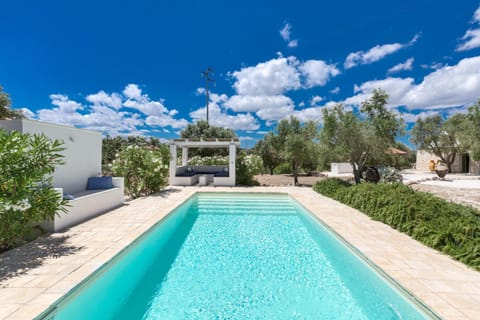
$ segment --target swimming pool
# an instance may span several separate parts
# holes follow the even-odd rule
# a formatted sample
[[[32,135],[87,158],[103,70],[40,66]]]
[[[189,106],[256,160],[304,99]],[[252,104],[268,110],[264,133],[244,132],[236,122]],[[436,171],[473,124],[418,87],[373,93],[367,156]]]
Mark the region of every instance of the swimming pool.
[[[39,318],[44,319],[427,319],[435,316],[413,300],[392,282],[384,278],[369,264],[286,194],[199,193],[185,202],[100,270],[90,277]]]

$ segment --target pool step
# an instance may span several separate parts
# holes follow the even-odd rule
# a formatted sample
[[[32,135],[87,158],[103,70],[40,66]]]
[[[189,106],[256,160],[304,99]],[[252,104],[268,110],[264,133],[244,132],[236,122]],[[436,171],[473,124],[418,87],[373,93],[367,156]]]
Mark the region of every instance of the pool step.
[[[222,210],[234,209],[251,210],[259,210],[282,211],[291,210],[295,211],[295,207],[290,205],[281,206],[267,205],[269,204],[261,205],[248,205],[238,204],[234,205],[224,204],[223,205],[219,204],[201,204],[196,207],[200,209],[199,210],[205,209]]]
[[[290,201],[270,201],[266,199],[267,200],[261,201],[253,201],[231,200],[227,200],[227,201],[222,199],[208,200],[200,199],[202,200],[197,200],[197,204],[200,205],[217,205],[215,204],[222,205],[266,205],[279,207],[284,206],[293,206],[292,202]]]
[[[251,208],[203,208],[198,210],[198,214],[217,214],[221,215],[225,214],[238,215],[250,214],[273,215],[296,215],[297,213],[296,211],[291,209],[287,210],[275,210],[264,208],[265,209]]]

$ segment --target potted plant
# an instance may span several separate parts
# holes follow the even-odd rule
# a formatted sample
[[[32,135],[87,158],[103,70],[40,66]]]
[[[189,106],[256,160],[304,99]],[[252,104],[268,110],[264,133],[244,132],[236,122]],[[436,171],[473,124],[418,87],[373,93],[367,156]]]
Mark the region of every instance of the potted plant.
[[[435,171],[439,177],[443,179],[448,171],[448,167],[447,166],[444,162],[438,160],[435,166]]]

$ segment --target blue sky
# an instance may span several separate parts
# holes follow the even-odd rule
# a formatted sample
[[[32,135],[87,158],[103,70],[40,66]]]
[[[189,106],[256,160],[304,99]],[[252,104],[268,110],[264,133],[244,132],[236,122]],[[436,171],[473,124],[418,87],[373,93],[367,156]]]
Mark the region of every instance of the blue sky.
[[[233,3],[229,1],[60,1],[17,0],[4,3],[0,15],[1,44],[0,49],[0,83],[11,96],[14,108],[23,108],[30,118],[97,130],[112,135],[138,134],[168,139],[175,137],[185,125],[205,118],[205,82],[200,73],[208,67],[214,68],[215,85],[212,89],[210,105],[210,124],[234,128],[243,141],[243,146],[250,146],[266,132],[272,130],[280,119],[294,115],[303,120],[316,120],[321,123],[322,109],[341,102],[354,108],[376,88],[382,88],[390,94],[390,106],[411,126],[417,118],[437,113],[447,116],[464,110],[480,98],[480,1],[413,0],[397,1],[243,1]]]

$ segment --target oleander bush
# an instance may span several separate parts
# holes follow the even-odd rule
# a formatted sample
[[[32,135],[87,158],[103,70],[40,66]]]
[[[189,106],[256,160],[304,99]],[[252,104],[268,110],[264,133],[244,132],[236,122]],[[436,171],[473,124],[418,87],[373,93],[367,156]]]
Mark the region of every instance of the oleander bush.
[[[373,184],[365,183],[357,185],[352,185],[337,179],[327,179],[317,182],[314,186],[314,190],[361,211],[375,220],[383,222],[421,242],[458,260],[480,271],[480,212],[474,208],[449,202],[428,193],[415,191],[408,186],[397,183],[383,184]]]
[[[147,146],[130,145],[121,151],[113,162],[111,169],[113,175],[117,176],[124,177],[125,181],[125,190],[126,194],[133,198],[144,196],[160,191],[168,184],[169,164],[170,155],[166,146],[160,146],[155,148]]]
[[[247,155],[243,152],[241,152],[237,155],[236,164],[236,185],[242,185],[251,186],[258,185],[258,182],[254,179],[254,175],[260,173],[262,169],[263,165],[261,159],[258,155]]]
[[[188,159],[188,165],[193,166],[202,166],[221,165],[228,165],[229,157],[230,156],[215,155],[211,155],[213,156],[194,156]],[[181,162],[181,158],[177,158],[180,160]]]
[[[44,135],[33,135],[16,132],[7,132],[0,129],[0,251],[6,250],[22,243],[26,237],[37,224],[45,220],[53,219],[57,211],[65,211],[66,202],[59,193],[54,190],[51,176],[56,166],[63,163],[61,152],[63,143],[59,140],[51,140]]]

